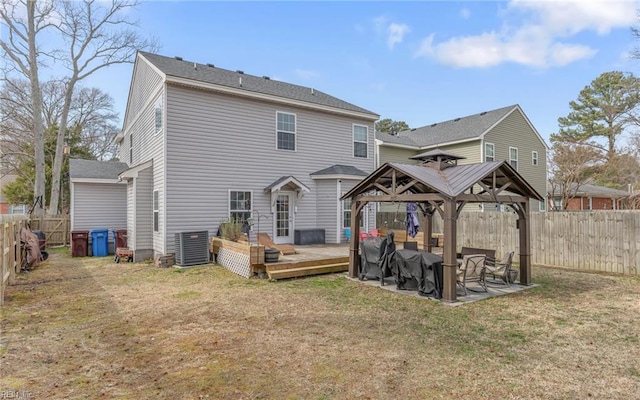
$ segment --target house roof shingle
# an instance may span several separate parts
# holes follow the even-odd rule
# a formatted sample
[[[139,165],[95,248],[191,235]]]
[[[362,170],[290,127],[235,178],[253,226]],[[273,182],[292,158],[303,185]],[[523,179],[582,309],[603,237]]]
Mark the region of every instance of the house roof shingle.
[[[401,131],[395,136],[384,133],[376,133],[376,138],[386,143],[423,147],[464,140],[478,138],[490,128],[519,106],[517,105],[511,105],[506,107],[441,122],[409,130]]]
[[[577,196],[616,198],[627,197],[631,195],[631,193],[622,190],[600,186],[589,184],[581,184],[576,192]],[[560,195],[562,191],[562,184],[558,183],[555,189],[556,196]],[[548,183],[547,186],[547,190],[549,194],[553,195],[554,189],[552,185]],[[573,183],[570,186],[573,191],[577,184]]]
[[[377,119],[378,115],[370,111],[312,88],[301,86],[267,78],[255,76],[238,71],[233,71],[220,68],[211,64],[203,64],[140,51],[138,53],[166,75],[219,85],[231,88],[244,90],[250,92],[276,96],[305,102],[313,104],[368,114]]]
[[[362,176],[367,176],[367,173],[353,166],[343,165],[339,165],[337,164],[330,167],[314,172],[310,174],[311,176],[330,175],[341,175]]]
[[[72,179],[80,178],[89,179],[117,179],[119,174],[128,168],[127,164],[122,162],[90,160],[80,159],[69,159],[69,177]]]

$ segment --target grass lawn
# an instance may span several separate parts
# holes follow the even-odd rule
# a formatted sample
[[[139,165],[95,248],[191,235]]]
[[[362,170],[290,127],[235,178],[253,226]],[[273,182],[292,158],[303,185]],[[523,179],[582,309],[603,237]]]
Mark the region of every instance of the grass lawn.
[[[216,265],[185,270],[155,268],[148,264],[114,263],[112,258],[71,258],[66,251],[53,251],[49,260],[8,287],[0,325],[0,393],[27,393],[34,399],[462,399],[640,399],[640,278],[533,268],[533,280],[541,286],[519,293],[450,308],[432,300],[403,296],[346,279],[343,274],[275,282],[241,278]]]

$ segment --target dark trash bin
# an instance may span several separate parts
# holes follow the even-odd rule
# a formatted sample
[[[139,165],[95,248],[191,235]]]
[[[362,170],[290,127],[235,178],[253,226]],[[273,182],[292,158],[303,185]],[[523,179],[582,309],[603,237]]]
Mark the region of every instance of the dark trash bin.
[[[108,229],[95,229],[91,231],[92,247],[92,252],[94,257],[103,257],[108,255]]]
[[[72,245],[72,257],[86,257],[88,254],[88,245],[89,231],[72,231],[71,233],[72,241],[71,239]]]
[[[125,229],[117,229],[113,231],[114,235],[114,240],[116,249],[119,248],[124,248],[128,247],[127,244],[127,230]]]

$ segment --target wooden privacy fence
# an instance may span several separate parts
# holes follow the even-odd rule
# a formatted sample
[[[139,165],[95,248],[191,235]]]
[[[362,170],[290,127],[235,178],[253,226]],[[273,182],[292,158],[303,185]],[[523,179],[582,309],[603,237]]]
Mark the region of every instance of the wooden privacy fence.
[[[539,212],[531,213],[531,253],[533,265],[551,266],[582,270],[638,275],[640,263],[640,212],[631,210],[625,211],[607,211],[583,212]],[[462,212],[458,220],[457,239],[458,252],[463,246],[495,249],[499,258],[507,251],[515,250],[517,259],[519,248],[519,238],[516,226],[517,214],[509,212]],[[442,221],[436,213],[434,217],[434,232],[442,232]],[[385,215],[378,217],[378,228],[384,228]],[[405,229],[401,225],[395,229]]]
[[[31,221],[31,230],[40,230],[44,232],[46,236],[47,246],[63,246],[70,243],[70,218],[68,214],[62,215],[44,215],[42,228],[38,216],[32,216]]]
[[[0,221],[0,246],[1,250],[0,259],[0,271],[1,275],[0,290],[0,305],[4,304],[4,296],[7,285],[13,283],[15,278],[15,274],[19,272],[22,264],[20,245],[20,230],[27,222],[26,216],[24,219],[11,219],[3,217]]]

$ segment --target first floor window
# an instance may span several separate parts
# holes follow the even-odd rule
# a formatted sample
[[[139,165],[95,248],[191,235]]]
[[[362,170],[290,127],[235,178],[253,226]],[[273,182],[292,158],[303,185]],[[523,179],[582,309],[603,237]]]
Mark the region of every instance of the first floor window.
[[[485,162],[495,161],[495,147],[493,143],[485,143]]]
[[[545,198],[543,201],[539,202],[539,211],[543,212],[546,211],[546,203],[547,199]]]
[[[351,199],[346,199],[342,201],[342,205],[343,209],[342,211],[343,221],[343,228],[348,228],[350,227],[351,217]]]
[[[296,150],[296,137],[296,115],[287,113],[277,112],[277,149],[284,150]]]
[[[153,231],[158,233],[159,229],[159,191],[154,189],[153,194]]]
[[[518,149],[514,147],[510,147],[509,150],[509,161],[511,166],[517,171],[518,169]]]
[[[354,157],[368,158],[368,127],[361,125],[353,125],[353,139]]]
[[[251,216],[252,212],[252,193],[249,191],[230,191],[229,206],[229,217],[231,221],[244,222],[248,220]]]

